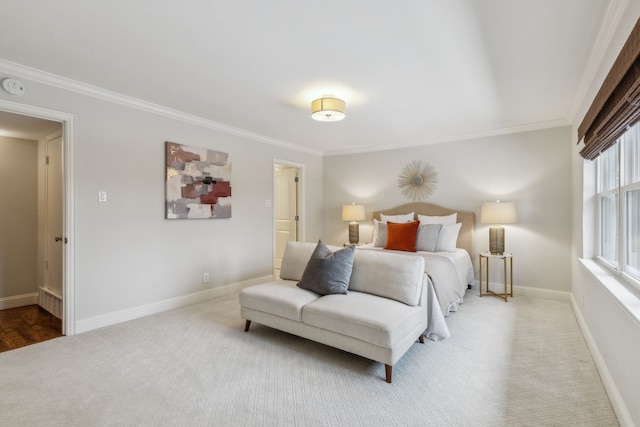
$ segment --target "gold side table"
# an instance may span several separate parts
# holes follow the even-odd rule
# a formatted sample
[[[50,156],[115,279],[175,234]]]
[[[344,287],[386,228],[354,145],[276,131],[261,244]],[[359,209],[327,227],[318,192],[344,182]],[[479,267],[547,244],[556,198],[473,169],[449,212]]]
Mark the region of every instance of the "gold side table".
[[[509,296],[513,297],[513,255],[508,253],[504,253],[500,255],[496,254],[492,254],[488,251],[483,253],[479,254],[479,274],[480,278],[479,283],[480,297],[488,295],[494,296],[503,299],[506,303]],[[498,293],[494,292],[489,289],[489,265],[491,259],[498,259],[503,261],[503,265],[504,293]],[[484,277],[486,284],[486,291],[483,292],[483,260],[484,262],[484,270],[485,275]],[[509,284],[507,281],[507,269],[509,272]]]

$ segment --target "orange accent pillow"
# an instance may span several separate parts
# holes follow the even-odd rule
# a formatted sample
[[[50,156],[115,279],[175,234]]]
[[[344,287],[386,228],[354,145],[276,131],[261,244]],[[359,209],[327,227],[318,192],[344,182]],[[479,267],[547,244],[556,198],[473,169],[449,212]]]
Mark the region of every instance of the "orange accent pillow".
[[[416,252],[416,248],[415,245],[417,233],[420,224],[419,220],[407,223],[399,223],[387,222],[388,235],[385,249],[404,251],[412,252]]]

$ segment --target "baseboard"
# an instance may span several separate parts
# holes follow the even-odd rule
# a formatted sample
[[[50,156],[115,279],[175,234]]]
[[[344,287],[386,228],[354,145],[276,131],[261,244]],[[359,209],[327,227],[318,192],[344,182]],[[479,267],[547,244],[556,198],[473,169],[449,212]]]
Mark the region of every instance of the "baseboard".
[[[570,292],[553,290],[541,288],[521,286],[514,286],[514,295],[525,295],[531,297],[547,299],[563,301],[570,302],[572,295]]]
[[[536,298],[556,300],[569,302],[573,296],[570,292],[553,290],[542,288],[522,286],[514,286],[514,296],[523,295]],[[491,282],[490,285],[491,289],[503,289],[504,284]],[[479,280],[474,280],[473,285],[477,290],[479,285]]]
[[[595,363],[614,411],[621,426],[634,426],[632,418],[612,377],[593,337],[584,319],[577,303],[572,293],[571,296],[571,304],[575,315],[593,359]]]
[[[238,291],[245,287],[273,280],[272,274],[261,277],[252,279],[187,295],[177,297],[116,312],[106,314],[82,320],[76,321],[75,328],[75,333],[80,333],[120,323],[142,317],[208,300]]]
[[[38,303],[38,292],[34,293],[31,293],[13,296],[0,298],[0,310],[20,307],[29,305],[33,305]]]

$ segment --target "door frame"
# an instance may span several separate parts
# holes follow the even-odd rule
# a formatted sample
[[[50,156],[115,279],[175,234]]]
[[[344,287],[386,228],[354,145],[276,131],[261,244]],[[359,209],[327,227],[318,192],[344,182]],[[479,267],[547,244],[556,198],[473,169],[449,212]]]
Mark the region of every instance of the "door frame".
[[[6,100],[0,98],[0,110],[12,113],[60,122],[62,126],[63,152],[63,237],[67,239],[63,251],[63,308],[62,331],[63,335],[74,335],[76,310],[75,303],[75,247],[74,243],[75,219],[75,193],[74,189],[75,179],[74,159],[75,147],[74,135],[75,131],[75,115]]]
[[[275,268],[276,262],[276,209],[277,205],[276,200],[276,165],[282,165],[297,168],[299,172],[298,201],[299,209],[299,221],[298,226],[299,230],[298,241],[305,241],[305,228],[304,224],[306,216],[305,211],[306,204],[305,201],[305,169],[303,163],[296,162],[278,158],[273,158],[272,171],[272,272]]]

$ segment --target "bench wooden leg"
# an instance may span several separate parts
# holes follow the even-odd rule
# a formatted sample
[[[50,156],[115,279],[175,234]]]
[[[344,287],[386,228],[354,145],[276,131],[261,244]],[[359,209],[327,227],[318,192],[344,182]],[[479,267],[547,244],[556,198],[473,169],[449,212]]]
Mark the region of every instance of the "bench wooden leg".
[[[419,337],[419,342],[422,344],[424,344],[424,336],[425,338],[424,334],[421,334]]]
[[[392,366],[387,364],[385,364],[386,382],[388,383],[392,383]]]
[[[244,331],[247,332],[249,330],[251,322],[250,320],[246,320],[245,327]]]

